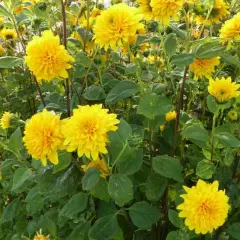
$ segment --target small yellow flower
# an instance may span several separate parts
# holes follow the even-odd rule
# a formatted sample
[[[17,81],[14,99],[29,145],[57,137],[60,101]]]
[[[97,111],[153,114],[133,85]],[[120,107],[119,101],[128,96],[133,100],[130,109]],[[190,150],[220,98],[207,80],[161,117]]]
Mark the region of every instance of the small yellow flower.
[[[49,236],[46,236],[42,235],[42,231],[40,230],[39,234],[37,231],[36,235],[35,235],[33,240],[49,240]]]
[[[149,63],[150,64],[156,64],[158,68],[158,69],[162,69],[164,65],[164,61],[162,57],[153,55],[149,54],[151,55],[148,55],[147,60]]]
[[[94,18],[100,15],[101,15],[102,12],[103,11],[97,8],[94,8],[91,13],[91,17]]]
[[[29,68],[33,73],[36,77],[38,82],[41,84],[42,80],[50,81],[54,78],[67,78],[68,74],[67,69],[72,67],[70,63],[74,61],[73,57],[68,54],[64,46],[60,44],[60,40],[59,36],[54,36],[51,31],[47,30],[48,31],[44,31],[42,37],[34,36],[32,41],[29,42],[26,49],[27,57],[24,59]]]
[[[197,16],[196,15],[195,21],[196,19],[196,24],[199,25],[203,24],[207,26],[208,26],[214,23],[216,24],[220,23],[221,20],[230,14],[229,10],[228,12],[229,7],[227,3],[223,0],[215,0],[215,3],[211,12],[210,16],[206,21],[206,17],[201,15]],[[208,3],[204,3],[202,4],[206,4]]]
[[[166,26],[169,25],[170,21],[171,18],[175,20],[178,20],[178,15],[183,6],[184,1],[182,0],[151,0],[150,6],[151,4],[153,14],[155,18],[161,22],[162,24]]]
[[[1,30],[0,35],[2,39],[6,40],[10,40],[15,39],[17,38],[17,34],[15,30],[7,28],[5,28]]]
[[[14,114],[9,112],[4,112],[0,121],[0,126],[1,124],[2,129],[8,129],[11,125],[11,119],[13,118]]]
[[[234,40],[240,41],[240,13],[237,13],[237,14],[233,16],[234,17],[230,19],[225,22],[220,30],[220,38],[227,39],[222,41],[230,43]]]
[[[84,172],[85,172],[90,168],[96,168],[100,170],[101,174],[100,176],[104,178],[106,178],[109,174],[110,169],[104,160],[96,159],[98,160],[92,161],[87,165],[83,165],[81,166]]]
[[[230,120],[235,121],[238,119],[238,115],[237,111],[233,110],[232,110],[228,112],[228,116]]]
[[[176,111],[170,111],[167,113],[166,114],[165,118],[167,122],[171,121],[176,119],[177,115]]]
[[[0,45],[0,55],[1,57],[4,53],[4,49],[2,45]]]
[[[233,98],[240,96],[240,91],[237,90],[240,88],[240,84],[236,84],[235,82],[232,82],[231,77],[228,77],[226,80],[223,76],[221,79],[217,78],[214,80],[210,80],[209,82],[208,91],[211,95],[215,97],[217,101],[221,103],[224,102],[231,100]]]
[[[38,113],[31,117],[31,119],[26,123],[23,140],[25,146],[29,154],[36,160],[40,160],[45,167],[47,164],[47,158],[54,164],[58,164],[58,156],[57,149],[63,149],[63,144],[64,138],[62,134],[62,124],[60,119],[60,115],[56,115],[53,111],[47,111],[45,108],[43,111]]]
[[[164,125],[160,125],[160,131],[163,132],[165,130],[166,126]]]
[[[200,35],[200,31],[201,33],[200,29],[196,28],[194,30],[193,28],[191,35],[192,35],[194,39],[198,39]]]
[[[136,35],[138,29],[142,28],[144,24],[140,23],[141,17],[137,12],[137,8],[131,7],[123,3],[121,3],[112,6],[104,11],[103,11],[101,15],[97,17],[96,22],[93,28],[95,42],[102,48],[103,46],[107,50],[109,46],[114,50],[122,46],[124,42],[128,42],[129,38]]]
[[[154,17],[151,5],[150,6],[151,0],[137,0],[138,4],[139,2],[139,6],[138,10],[140,14],[143,14],[144,18],[144,19],[149,21],[154,19]]]
[[[73,109],[73,116],[66,121],[63,126],[63,134],[65,138],[64,144],[68,152],[72,152],[77,150],[79,158],[85,154],[89,159],[90,157],[94,160],[98,159],[100,153],[106,154],[107,152],[106,145],[108,141],[108,137],[107,135],[109,131],[115,131],[119,128],[116,126],[119,122],[117,115],[112,113],[108,113],[108,109],[103,109],[101,104],[98,104],[90,106],[89,105],[83,106],[78,106],[78,109]]]
[[[176,207],[181,211],[178,216],[185,219],[185,225],[191,230],[195,230],[196,234],[205,234],[209,232],[212,233],[214,229],[216,229],[223,225],[227,217],[228,213],[230,207],[228,203],[228,196],[226,195],[224,190],[218,190],[219,185],[218,181],[214,181],[211,185],[201,180],[198,180],[197,185],[190,188],[185,186],[183,187],[187,194],[182,194],[181,196],[184,200],[184,202]]]
[[[198,80],[200,77],[201,79],[204,78],[211,79],[213,74],[215,71],[215,67],[219,65],[220,63],[220,57],[214,57],[216,58],[208,59],[194,59],[194,61],[192,64],[191,63],[189,68],[194,74],[194,80]]]

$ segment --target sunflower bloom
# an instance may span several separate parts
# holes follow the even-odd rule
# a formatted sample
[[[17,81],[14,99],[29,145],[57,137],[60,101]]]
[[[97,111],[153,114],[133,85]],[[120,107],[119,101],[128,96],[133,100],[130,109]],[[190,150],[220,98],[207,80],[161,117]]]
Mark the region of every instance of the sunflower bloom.
[[[187,193],[180,196],[185,200],[182,204],[178,205],[177,209],[181,210],[178,217],[185,218],[185,225],[191,230],[195,230],[196,234],[205,234],[214,230],[223,225],[227,217],[228,213],[230,207],[228,203],[228,199],[230,199],[226,195],[224,190],[218,190],[219,185],[218,181],[214,181],[211,185],[207,183],[202,180],[198,180],[197,185],[190,188],[185,186],[183,187],[186,192]]]
[[[158,20],[164,25],[166,26],[169,25],[170,21],[171,18],[177,21],[178,19],[178,14],[182,8],[184,3],[184,1],[182,0],[151,0],[151,4],[152,10],[154,17]]]
[[[35,235],[33,240],[49,240],[49,236],[46,236],[42,235],[41,229],[39,233],[37,231],[36,235]]]
[[[167,113],[166,114],[165,118],[167,122],[171,121],[176,119],[177,115],[176,111],[170,111]]]
[[[9,112],[4,112],[0,121],[0,125],[2,128],[3,129],[7,129],[9,128],[11,124],[10,125],[11,121],[12,117],[13,119],[14,114]]]
[[[229,10],[228,12],[229,7],[227,3],[223,0],[215,0],[215,3],[208,19],[206,21],[206,17],[201,15],[197,16],[195,20],[196,20],[196,24],[199,25],[203,24],[207,26],[208,26],[214,23],[216,24],[220,23],[221,20],[230,14]]]
[[[123,3],[113,5],[113,6],[104,11],[103,11],[101,15],[97,17],[96,22],[93,28],[95,42],[101,47],[103,47],[107,50],[109,46],[114,50],[122,46],[124,42],[128,42],[129,37],[135,36],[137,30],[143,27],[143,23],[140,23],[141,17],[137,12],[137,9],[133,7],[130,7]]]
[[[109,114],[107,109],[103,109],[101,104],[97,104],[90,106],[89,105],[83,106],[79,106],[78,109],[73,110],[73,116],[69,119],[66,122],[63,126],[63,134],[65,138],[64,144],[68,152],[72,152],[77,150],[79,158],[85,154],[89,159],[90,157],[94,160],[98,159],[100,153],[107,154],[106,143],[108,142],[108,138],[107,133],[110,131],[116,131],[118,127],[114,125],[119,124],[119,121],[116,114]]]
[[[208,59],[194,59],[194,61],[192,64],[191,63],[189,68],[194,74],[194,80],[198,80],[200,77],[200,79],[204,78],[211,79],[213,74],[215,71],[215,67],[219,65],[220,63],[220,57],[214,57],[216,58]]]
[[[41,161],[45,167],[47,163],[47,159],[54,164],[58,164],[58,155],[57,150],[62,149],[63,143],[64,138],[63,137],[61,128],[62,128],[60,119],[60,115],[56,115],[53,111],[47,111],[45,108],[43,111],[34,115],[26,124],[24,134],[23,141],[28,152],[33,158]]]
[[[226,41],[230,43],[234,40],[240,40],[240,13],[239,13],[235,15],[229,20],[228,20],[225,22],[220,30],[220,38],[226,39]],[[225,40],[224,41],[225,43]]]
[[[217,101],[221,103],[224,102],[231,100],[233,98],[240,96],[240,91],[236,91],[240,88],[240,84],[236,84],[235,82],[232,82],[231,77],[228,77],[226,80],[223,76],[221,79],[217,78],[216,78],[215,82],[214,80],[210,80],[208,88],[208,92],[213,96],[215,97]]]
[[[1,30],[0,35],[2,39],[7,40],[12,40],[17,38],[17,34],[15,30],[7,28],[5,28]]]
[[[67,52],[64,46],[60,45],[60,41],[59,36],[54,36],[51,31],[47,30],[48,31],[44,31],[42,37],[34,36],[32,41],[28,43],[26,51],[27,55],[25,61],[29,68],[37,78],[38,82],[42,83],[42,80],[50,81],[54,78],[67,78],[68,74],[67,69],[71,68],[71,64],[68,62],[72,62],[75,60]]]
[[[101,174],[100,176],[104,178],[106,178],[109,174],[110,169],[106,163],[103,159],[101,160],[102,159],[98,159],[94,161],[92,161],[87,165],[82,165],[81,167],[85,173],[89,168],[96,168],[100,170]]]
[[[149,21],[154,19],[154,17],[151,5],[150,6],[151,0],[137,0],[137,1],[139,5],[139,6],[138,10],[140,14],[143,14],[144,18],[144,19]]]

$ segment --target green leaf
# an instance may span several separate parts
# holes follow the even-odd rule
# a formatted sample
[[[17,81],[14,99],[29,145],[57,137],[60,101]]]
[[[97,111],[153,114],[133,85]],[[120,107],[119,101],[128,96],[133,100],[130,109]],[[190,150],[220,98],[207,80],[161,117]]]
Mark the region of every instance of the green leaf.
[[[108,201],[110,200],[110,197],[108,191],[108,183],[104,178],[100,178],[98,182],[95,187],[90,191],[91,195],[101,200]]]
[[[10,202],[7,206],[3,211],[3,213],[1,217],[1,223],[5,223],[13,220],[18,212],[19,206],[20,208],[20,203],[19,199],[17,199],[13,200],[11,203]]]
[[[40,196],[38,196],[38,197],[34,199],[34,200],[27,203],[26,208],[29,215],[33,215],[33,214],[42,210],[44,205],[44,198],[43,198]]]
[[[12,68],[16,66],[21,66],[23,63],[23,59],[15,57],[5,56],[4,57],[0,57],[0,68],[4,68],[2,69],[8,68]]]
[[[135,74],[137,71],[137,66],[135,64],[131,64],[127,66],[125,70],[125,73],[128,75]]]
[[[127,175],[131,175],[135,173],[140,170],[143,162],[143,153],[142,149],[137,149],[137,150],[130,153],[130,154],[124,161],[117,164],[118,172]]]
[[[129,214],[135,226],[136,226],[139,228],[148,229],[146,228],[151,228],[152,225],[158,221],[160,217],[160,213],[158,209],[152,206],[148,203],[144,201],[140,202],[138,202],[132,205],[129,209]]]
[[[240,62],[237,58],[232,56],[233,55],[228,54],[224,54],[221,56],[221,60],[230,65],[234,65],[236,67],[240,69]]]
[[[222,132],[215,135],[216,140],[217,139],[225,146],[229,147],[236,148],[240,147],[240,142],[236,137],[231,134],[227,132]]]
[[[83,178],[82,179],[82,186],[83,190],[90,190],[94,187],[95,187],[100,177],[100,173],[99,169],[95,168],[89,168],[86,172]]]
[[[68,240],[88,240],[88,232],[91,226],[90,223],[86,222],[80,222],[74,229],[70,235],[67,239]]]
[[[179,182],[183,182],[183,178],[182,173],[183,168],[179,162],[179,160],[178,159],[167,156],[159,156],[153,158],[153,170],[159,174],[164,177],[173,179]]]
[[[70,219],[72,219],[79,213],[86,209],[88,202],[88,195],[84,193],[80,193],[73,195],[71,198],[61,210],[59,214],[60,216],[64,216]]]
[[[172,109],[172,107],[171,103],[169,99],[163,96],[160,96],[156,94],[152,94],[144,97],[140,99],[140,101],[139,106],[136,113],[141,114],[150,119],[154,119],[157,116],[164,116],[168,111]]]
[[[173,32],[177,34],[181,39],[186,40],[187,40],[187,32],[183,30],[182,30],[175,25],[171,25],[169,26],[173,31]]]
[[[223,162],[225,165],[226,166],[231,166],[234,160],[234,156],[233,151],[229,148],[225,148],[223,151],[224,156],[223,161]]]
[[[180,68],[183,68],[191,64],[192,62],[193,64],[194,59],[194,55],[192,54],[180,53],[182,54],[173,55],[171,59],[172,64],[173,64]]]
[[[168,34],[164,42],[164,47],[168,56],[171,57],[176,51],[176,46],[177,44],[175,34],[171,33],[169,34]]]
[[[186,138],[204,142],[209,141],[210,138],[208,132],[202,125],[198,124],[195,124],[185,127],[182,132],[181,131],[182,136]]]
[[[178,212],[175,211],[171,209],[169,209],[168,213],[168,217],[171,222],[174,226],[178,228],[182,228],[184,226],[183,221],[178,215]]]
[[[223,52],[225,48],[224,46],[214,41],[212,42],[210,42],[204,43],[198,46],[195,53],[195,57],[201,59],[208,59],[216,57],[221,55]]]
[[[11,18],[12,18],[12,16],[10,12],[1,4],[0,5],[0,16]]]
[[[106,98],[105,103],[108,105],[110,105],[122,100],[123,99],[130,97],[137,93],[140,89],[138,84],[135,83],[130,81],[125,80],[120,82],[108,93],[108,94]]]
[[[22,133],[20,128],[17,128],[12,134],[10,138],[8,146],[10,149],[19,151],[20,150],[23,148],[22,137]]]
[[[44,233],[45,232],[50,233],[50,235],[56,238],[57,228],[55,222],[51,219],[49,217],[45,216],[42,215],[38,223],[37,228],[38,229],[42,229]]]
[[[61,171],[69,167],[71,163],[72,159],[72,153],[66,152],[61,152],[59,155],[59,163],[53,167],[53,173],[56,173]]]
[[[117,218],[116,214],[112,215],[109,215],[98,219],[94,224],[90,230],[88,235],[89,239],[90,240],[104,240],[108,239],[114,235],[117,231],[119,227],[118,226]]]
[[[92,63],[92,62],[88,56],[83,52],[79,52],[78,54],[77,52],[76,59],[76,64],[78,64],[85,67],[89,67]]]
[[[104,91],[100,86],[96,85],[91,85],[91,86],[85,89],[84,98],[90,101],[96,101],[101,100],[106,98],[106,95]]]
[[[209,95],[207,98],[207,106],[210,112],[215,113],[218,109],[218,105],[215,98],[213,96]]]
[[[148,177],[146,184],[146,195],[148,200],[151,201],[157,201],[160,199],[164,192],[167,185],[167,179],[159,175],[159,174],[154,173]]]
[[[214,164],[210,161],[206,160],[201,160],[203,161],[198,162],[196,170],[196,173],[200,178],[205,179],[210,179],[212,176],[215,170],[215,168]]]
[[[32,175],[32,173],[31,169],[27,168],[20,168],[16,170],[13,176],[13,182],[12,191],[14,191],[22,186],[26,180],[28,180]]]
[[[133,186],[132,181],[125,175],[121,174],[118,174],[110,176],[108,188],[108,190],[110,197],[114,200],[117,205],[121,207],[126,203],[133,199]]]
[[[240,226],[240,222],[235,222],[237,223],[234,223],[230,225],[229,226],[227,230],[227,231],[234,239],[239,240],[240,240],[240,230],[239,232]]]

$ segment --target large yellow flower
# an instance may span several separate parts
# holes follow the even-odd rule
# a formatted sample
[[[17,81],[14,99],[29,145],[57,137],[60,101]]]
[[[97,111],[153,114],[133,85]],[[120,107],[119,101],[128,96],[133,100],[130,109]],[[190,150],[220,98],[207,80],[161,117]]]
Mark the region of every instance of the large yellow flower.
[[[171,17],[172,18],[175,20],[178,20],[178,15],[183,6],[184,0],[151,0],[150,6],[151,4],[153,14],[155,18],[161,22],[162,24],[166,26],[169,25]]]
[[[58,156],[57,149],[63,149],[63,144],[64,138],[63,138],[61,126],[62,126],[60,119],[60,115],[56,115],[53,111],[47,111],[45,108],[43,111],[36,114],[26,123],[24,134],[23,141],[28,152],[33,158],[37,160],[41,160],[42,164],[46,166],[48,158],[54,165],[58,164]]]
[[[92,157],[93,160],[97,160],[99,156],[99,153],[107,154],[106,143],[108,142],[108,138],[107,133],[110,131],[116,131],[118,127],[114,125],[119,124],[116,114],[109,114],[107,109],[102,109],[102,105],[98,104],[90,106],[89,105],[83,106],[79,106],[78,109],[73,110],[73,115],[63,126],[63,134],[65,138],[64,145],[66,145],[66,150],[70,152],[77,150],[79,158],[85,154],[88,158]]]
[[[106,178],[109,174],[110,169],[109,168],[105,161],[102,159],[103,160],[98,159],[94,161],[92,161],[87,165],[83,165],[81,166],[84,172],[85,172],[90,168],[96,168],[100,170],[101,174],[100,176],[104,178]]]
[[[68,62],[72,62],[75,60],[67,52],[64,46],[60,44],[59,36],[54,36],[52,32],[47,30],[48,31],[44,31],[42,37],[34,36],[32,41],[29,42],[26,49],[27,56],[25,61],[29,68],[37,78],[38,82],[42,83],[42,80],[50,81],[54,78],[58,78],[59,77],[63,78],[67,78],[68,74],[67,69],[71,68],[71,64]]]
[[[150,4],[151,0],[137,0],[137,1],[139,4],[139,9],[138,7],[139,13],[143,14],[145,20],[153,20],[154,18],[154,17],[151,5]]]
[[[229,10],[228,12],[229,7],[227,3],[223,0],[215,0],[215,3],[212,10],[210,15],[207,21],[205,16],[198,15],[200,16],[196,16],[196,23],[199,25],[203,24],[207,26],[209,26],[212,22],[212,24],[215,23],[217,24],[220,23],[221,20],[228,15],[229,15]]]
[[[17,38],[17,34],[15,30],[7,28],[5,28],[1,30],[0,35],[2,39],[6,40],[10,40],[15,39]]]
[[[225,22],[220,30],[220,38],[223,38],[230,43],[234,40],[240,40],[240,12],[239,12],[230,19]]]
[[[119,47],[123,45],[123,43],[128,41],[129,37],[134,36],[138,29],[142,28],[143,24],[140,23],[141,17],[137,12],[137,9],[133,7],[130,7],[123,3],[114,5],[105,11],[103,11],[101,15],[97,17],[96,22],[93,28],[95,41],[100,47],[104,47],[107,50],[109,46],[115,50]]]
[[[8,112],[4,112],[0,121],[0,125],[2,128],[3,129],[8,129],[10,126],[11,120],[14,115],[13,113]]]
[[[229,208],[228,200],[229,198],[225,195],[225,191],[221,190],[218,190],[219,185],[218,181],[214,181],[211,185],[201,180],[198,180],[197,185],[190,188],[183,186],[187,194],[180,195],[185,201],[176,208],[182,211],[178,214],[182,218],[186,218],[185,223],[189,228],[190,230],[194,230],[198,234],[205,234],[214,230],[223,225],[227,217]]]
[[[226,80],[223,76],[221,79],[216,78],[216,80],[210,80],[208,88],[208,91],[211,95],[215,97],[217,101],[221,103],[224,102],[231,100],[233,98],[240,96],[240,91],[236,91],[240,88],[240,84],[236,84],[235,82],[232,82],[231,77],[228,77]]]
[[[191,63],[189,68],[194,74],[194,80],[198,80],[200,78],[204,78],[211,79],[212,77],[212,75],[215,71],[215,67],[219,65],[220,63],[220,57],[214,57],[216,58],[208,59],[194,59],[194,61],[192,64]]]

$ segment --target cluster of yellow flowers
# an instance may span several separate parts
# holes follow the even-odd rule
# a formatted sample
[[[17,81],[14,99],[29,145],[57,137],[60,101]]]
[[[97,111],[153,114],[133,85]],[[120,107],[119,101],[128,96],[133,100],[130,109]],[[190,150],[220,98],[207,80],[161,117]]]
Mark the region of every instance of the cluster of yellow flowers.
[[[53,164],[58,164],[58,155],[57,151],[66,149],[69,152],[77,151],[79,157],[84,155],[90,159],[98,162],[100,153],[105,154],[108,152],[106,148],[108,137],[107,135],[109,131],[116,131],[118,127],[116,125],[120,122],[117,118],[116,114],[108,113],[108,109],[103,109],[101,104],[89,106],[89,105],[79,107],[73,111],[73,116],[68,119],[60,120],[60,115],[56,115],[53,111],[47,111],[46,109],[32,116],[32,118],[26,123],[23,140],[28,153],[35,159],[41,160],[42,164],[46,166],[48,158]],[[96,163],[97,164],[101,165],[101,161]],[[102,168],[106,170],[106,167]]]

